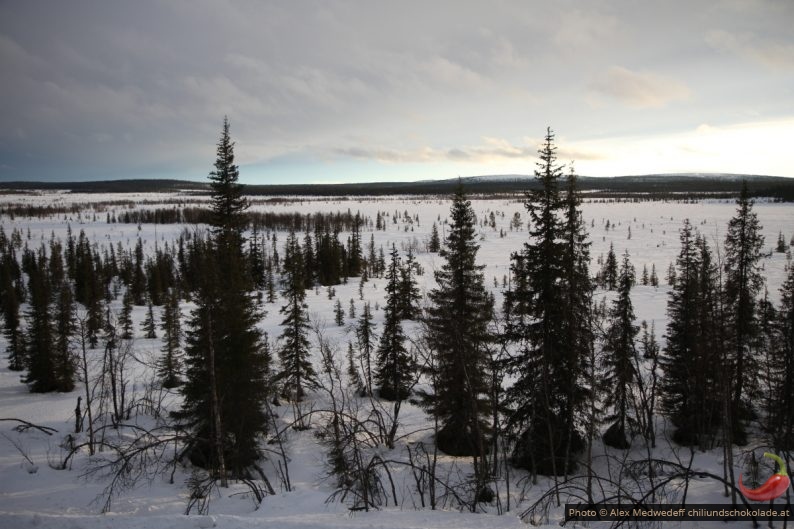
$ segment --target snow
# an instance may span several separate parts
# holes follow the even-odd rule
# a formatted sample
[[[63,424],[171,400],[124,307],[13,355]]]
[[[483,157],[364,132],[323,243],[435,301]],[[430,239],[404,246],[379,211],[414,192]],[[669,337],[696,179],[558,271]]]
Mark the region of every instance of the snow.
[[[312,431],[288,431],[287,447],[293,490],[267,497],[258,509],[241,483],[213,493],[209,516],[184,515],[189,497],[185,485],[190,469],[177,468],[173,485],[168,482],[168,473],[157,475],[113,499],[109,512],[100,515],[105,480],[84,476],[90,459],[82,454],[65,470],[55,470],[67,451],[62,445],[65,436],[72,430],[77,396],[83,393],[80,385],[73,393],[33,395],[0,360],[0,418],[17,418],[59,430],[52,436],[36,431],[16,432],[14,423],[0,421],[0,527],[83,528],[184,528],[211,527],[242,528],[258,526],[293,528],[508,528],[525,526],[518,516],[554,482],[544,478],[522,490],[517,481],[526,475],[513,469],[510,513],[497,517],[495,507],[484,508],[491,514],[459,512],[452,504],[439,511],[417,510],[409,472],[395,469],[400,504],[375,512],[350,512],[346,504],[328,500],[335,487],[325,476],[325,450]],[[632,293],[637,319],[654,323],[660,345],[664,345],[667,294],[666,270],[679,251],[678,231],[686,217],[707,238],[712,249],[723,242],[728,221],[736,211],[733,201],[710,200],[697,203],[669,202],[586,202],[582,209],[591,239],[592,272],[597,270],[596,258],[607,253],[612,242],[618,257],[627,249],[639,275],[644,265],[655,265],[660,287],[636,286]],[[363,231],[362,240],[365,250],[373,233],[376,248],[417,246],[417,260],[426,272],[418,278],[423,294],[434,287],[433,271],[441,265],[441,258],[424,250],[434,221],[443,236],[450,203],[448,199],[407,197],[305,198],[266,204],[257,196],[253,209],[281,212],[359,211],[374,222],[377,211],[386,214],[387,231]],[[106,224],[104,211],[93,216],[88,210],[79,216],[68,214],[41,219],[0,217],[7,236],[16,227],[23,231],[23,240],[34,249],[54,235],[63,238],[69,222],[75,236],[83,229],[90,240],[102,245],[121,243],[130,248],[140,236],[146,252],[152,253],[156,244],[174,241],[185,226]],[[527,240],[526,213],[519,199],[473,199],[473,208],[481,221],[494,211],[497,227],[481,226],[478,262],[485,265],[485,281],[501,306],[503,277],[509,274],[509,256]],[[354,335],[347,312],[351,298],[360,316],[364,301],[359,298],[359,278],[352,278],[348,284],[335,286],[335,299],[328,299],[326,287],[306,294],[312,321],[319,323],[341,359]],[[131,199],[134,207],[170,207],[169,203],[202,198],[180,194],[71,194],[44,192],[36,195],[0,195],[0,203],[67,204]],[[794,205],[759,201],[754,206],[764,230],[766,253],[773,250],[780,230],[788,242],[794,232]],[[134,382],[139,393],[151,377],[151,364],[161,348],[161,341],[144,339],[139,325],[145,315],[145,307],[134,307],[135,347],[140,361],[134,364]],[[390,457],[403,458],[406,443],[432,443],[427,417],[421,408],[405,402],[400,417],[402,441]],[[777,304],[785,272],[786,255],[773,252],[762,261],[771,301]],[[595,445],[596,471],[605,472],[624,457],[645,458],[644,448],[638,440],[627,454]],[[721,486],[712,480],[692,480],[687,501],[699,503],[724,503]],[[372,303],[376,332],[382,328],[385,280],[375,278],[363,286],[364,298]],[[280,300],[268,305],[260,326],[274,343],[280,332]],[[694,467],[722,475],[722,451],[694,452]],[[470,472],[470,460],[441,456],[438,465],[452,477]],[[689,451],[660,442],[655,455],[688,461]],[[345,310],[345,326],[337,327],[333,322],[333,307],[338,298]],[[734,451],[737,477],[750,449]],[[518,232],[507,229],[515,211],[520,213],[524,225]],[[562,509],[553,509],[545,523],[556,527],[562,518]],[[284,402],[277,410],[284,425],[292,410]],[[273,484],[279,488],[273,461],[264,467]],[[418,333],[418,324],[406,322],[408,336]],[[420,220],[409,224],[402,221],[404,211]],[[173,407],[179,398],[177,394],[166,397],[166,403]],[[182,304],[182,313],[187,316],[192,305]],[[284,243],[287,233],[278,233],[279,245]],[[110,211],[120,212],[125,206],[111,206]],[[121,300],[115,300],[112,309],[119,310]],[[700,521],[702,528],[718,525]],[[660,418],[659,432],[666,427]],[[397,225],[391,221],[396,211]]]

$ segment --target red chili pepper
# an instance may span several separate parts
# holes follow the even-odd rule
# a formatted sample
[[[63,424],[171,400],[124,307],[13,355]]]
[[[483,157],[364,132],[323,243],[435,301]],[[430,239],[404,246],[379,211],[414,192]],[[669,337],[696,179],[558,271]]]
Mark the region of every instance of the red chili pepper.
[[[746,498],[756,501],[765,501],[772,500],[781,496],[786,491],[790,484],[790,479],[787,473],[786,464],[779,456],[768,452],[763,454],[764,457],[768,457],[773,459],[778,463],[780,470],[774,474],[762,485],[755,489],[747,489],[743,486],[741,473],[739,479],[739,489]]]

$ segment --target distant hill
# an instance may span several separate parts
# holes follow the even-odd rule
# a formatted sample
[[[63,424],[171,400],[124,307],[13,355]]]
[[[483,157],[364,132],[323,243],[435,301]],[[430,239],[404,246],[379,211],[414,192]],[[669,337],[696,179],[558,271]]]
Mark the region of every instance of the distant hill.
[[[794,202],[794,178],[756,175],[713,173],[678,173],[674,174],[656,174],[609,177],[580,177],[580,188],[592,196],[613,197],[641,193],[648,193],[658,196],[693,193],[708,196],[718,196],[737,193],[740,187],[740,182],[746,180],[751,194],[755,196],[767,196]],[[478,194],[513,193],[536,188],[537,183],[532,175],[510,175],[485,175],[450,179],[409,182],[383,182],[326,184],[245,185],[245,193],[252,195],[299,195],[322,196],[411,194],[449,194],[460,180],[469,192]],[[44,190],[61,190],[85,193],[161,192],[181,190],[199,193],[209,193],[209,183],[177,180],[137,179],[82,182],[16,182],[0,183],[0,188],[14,191],[35,189]]]

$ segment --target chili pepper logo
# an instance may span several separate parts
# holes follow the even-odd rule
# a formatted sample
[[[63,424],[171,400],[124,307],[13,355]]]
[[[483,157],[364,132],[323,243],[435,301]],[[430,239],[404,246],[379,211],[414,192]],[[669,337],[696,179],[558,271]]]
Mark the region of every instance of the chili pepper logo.
[[[742,482],[741,473],[739,479],[739,489],[746,498],[756,501],[767,501],[776,499],[786,492],[790,483],[790,479],[787,473],[786,465],[782,458],[772,453],[765,452],[762,456],[768,457],[776,461],[779,467],[779,471],[771,476],[764,484],[755,489],[749,489],[745,488]]]

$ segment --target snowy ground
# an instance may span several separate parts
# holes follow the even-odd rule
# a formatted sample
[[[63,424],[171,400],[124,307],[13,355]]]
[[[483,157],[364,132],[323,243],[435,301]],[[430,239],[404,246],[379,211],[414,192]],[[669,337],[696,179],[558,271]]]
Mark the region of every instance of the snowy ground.
[[[0,527],[87,528],[112,527],[240,527],[266,526],[292,528],[347,527],[419,528],[518,527],[524,524],[516,517],[549,487],[545,479],[523,489],[513,482],[510,513],[501,516],[443,511],[415,510],[409,476],[397,473],[401,510],[393,506],[380,512],[351,514],[345,505],[328,501],[334,484],[324,478],[324,451],[311,431],[291,432],[288,443],[293,491],[266,498],[258,511],[239,483],[219,493],[210,505],[210,517],[185,516],[187,470],[177,469],[173,486],[161,475],[114,499],[108,514],[98,515],[103,503],[95,501],[108,483],[83,477],[88,458],[75,458],[71,470],[53,470],[66,451],[60,445],[72,428],[78,389],[69,394],[33,395],[0,360],[0,418],[18,418],[59,430],[51,436],[31,431],[20,433],[13,430],[14,423],[0,421]],[[723,242],[728,221],[735,212],[735,203],[711,201],[691,204],[664,202],[616,203],[584,203],[583,210],[592,243],[593,273],[599,268],[595,261],[613,243],[618,257],[627,249],[639,275],[644,265],[656,267],[660,287],[638,286],[632,291],[637,319],[655,323],[658,339],[663,346],[668,290],[664,275],[679,251],[678,231],[686,217],[707,238],[712,249]],[[416,245],[425,274],[418,279],[424,293],[434,287],[433,270],[441,265],[440,256],[423,251],[434,221],[441,230],[449,209],[449,200],[381,197],[369,199],[318,199],[254,206],[257,210],[314,212],[359,211],[374,222],[377,211],[387,214],[387,230],[374,232],[376,247]],[[6,234],[19,227],[33,248],[49,240],[51,232],[63,238],[68,222],[76,235],[82,229],[95,243],[133,246],[140,235],[147,251],[176,237],[184,226],[105,224],[105,213],[93,215],[58,215],[50,219],[0,218]],[[526,241],[526,214],[519,199],[484,199],[472,201],[479,220],[485,220],[494,211],[497,229],[482,225],[478,262],[485,264],[486,285],[493,290],[500,306],[503,279],[509,270],[509,255]],[[312,321],[320,323],[341,357],[354,337],[347,312],[351,298],[359,315],[364,302],[360,299],[358,278],[353,278],[348,284],[335,286],[335,299],[329,299],[325,287],[306,294]],[[755,205],[766,239],[765,250],[773,250],[780,230],[788,242],[794,234],[794,205],[759,202]],[[23,201],[38,204],[124,200],[155,202],[183,199],[174,195],[66,195],[59,192],[36,195],[0,195],[0,203]],[[137,323],[143,319],[145,307],[136,307],[136,351],[143,362],[135,366],[136,387],[139,391],[152,376],[148,364],[159,352],[161,341],[144,339]],[[420,408],[407,403],[399,416],[406,444],[430,440],[427,417]],[[787,256],[773,252],[763,263],[771,300],[777,304]],[[688,501],[700,503],[723,503],[722,490],[714,481],[691,482]],[[646,456],[639,440],[627,454],[596,445],[596,466],[603,471],[619,457],[640,458]],[[374,313],[379,330],[383,316],[384,280],[373,279],[364,286],[364,298],[380,306]],[[260,325],[273,342],[280,333],[279,301],[264,307],[267,313]],[[696,453],[694,467],[722,474],[722,451]],[[443,457],[441,466],[451,472],[467,472],[468,460]],[[338,298],[346,312],[344,327],[337,327],[333,320],[333,306]],[[670,457],[674,451],[687,458],[690,451],[678,449],[661,440],[657,455]],[[515,212],[520,212],[525,227],[511,232],[507,226]],[[736,448],[736,474],[743,471],[743,452]],[[562,511],[551,512],[548,523],[554,527],[561,519]],[[371,233],[365,229],[361,237],[366,249]],[[403,222],[404,212],[420,221]],[[279,244],[283,244],[287,233],[279,233]],[[284,417],[290,412],[285,405],[279,412]],[[512,479],[517,482],[523,475],[517,471]],[[183,304],[183,314],[187,315],[190,307]],[[415,324],[409,323],[409,336]]]

